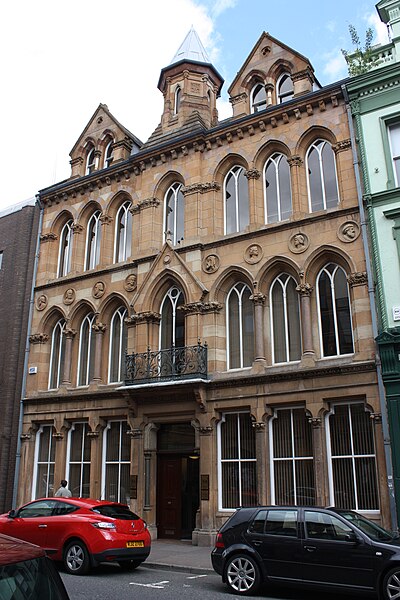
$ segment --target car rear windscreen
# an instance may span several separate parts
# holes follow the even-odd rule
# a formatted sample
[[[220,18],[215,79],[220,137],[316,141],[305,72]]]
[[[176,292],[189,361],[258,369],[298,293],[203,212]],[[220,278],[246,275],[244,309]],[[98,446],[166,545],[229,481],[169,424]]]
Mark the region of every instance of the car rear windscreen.
[[[129,508],[122,505],[103,505],[92,509],[94,512],[110,518],[125,520],[138,520],[139,516],[132,512]]]

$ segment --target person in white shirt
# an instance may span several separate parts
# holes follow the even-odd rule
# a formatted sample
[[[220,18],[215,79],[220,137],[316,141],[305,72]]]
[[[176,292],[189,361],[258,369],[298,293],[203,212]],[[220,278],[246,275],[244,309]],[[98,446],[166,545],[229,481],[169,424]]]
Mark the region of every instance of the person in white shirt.
[[[55,496],[56,497],[62,497],[67,498],[72,497],[72,492],[68,489],[67,484],[68,482],[65,480],[61,480],[60,486],[58,490],[56,491]]]

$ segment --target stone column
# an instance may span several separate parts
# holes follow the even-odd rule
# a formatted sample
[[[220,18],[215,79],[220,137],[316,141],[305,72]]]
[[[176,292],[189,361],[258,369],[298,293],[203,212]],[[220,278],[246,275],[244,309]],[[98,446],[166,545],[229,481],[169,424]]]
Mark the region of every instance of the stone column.
[[[72,350],[73,340],[77,332],[70,328],[66,327],[63,332],[65,337],[64,357],[61,386],[71,385],[71,377],[72,355]]]
[[[250,298],[254,304],[254,318],[255,340],[255,361],[265,361],[264,332],[263,317],[264,307],[266,296],[260,292],[254,292]]]
[[[302,339],[302,360],[306,357],[314,361],[315,354],[313,346],[312,335],[311,303],[311,295],[314,288],[308,283],[303,282],[296,287],[296,291],[300,294],[300,307],[301,317]]]
[[[90,498],[101,498],[103,490],[101,488],[102,465],[101,438],[99,430],[87,430],[86,436],[90,442]]]
[[[304,196],[301,192],[300,173],[300,169],[303,169],[304,162],[301,157],[296,155],[291,157],[288,161],[290,168],[292,191],[292,211],[294,217],[300,217],[302,213],[308,212],[308,206],[301,206],[301,198],[303,197],[307,198],[307,194]]]
[[[210,546],[215,538],[216,530],[215,516],[218,507],[217,490],[217,472],[215,451],[216,446],[213,426],[205,424],[208,420],[203,418],[203,424],[198,426],[200,458],[200,508],[198,522],[192,536],[192,544],[200,546]]]
[[[328,491],[326,486],[325,469],[325,455],[322,438],[322,418],[310,416],[309,421],[312,427],[313,454],[314,458],[314,468],[315,490],[315,500],[317,506],[326,506],[329,502]]]
[[[262,505],[267,503],[267,488],[266,465],[266,457],[267,457],[265,440],[266,424],[263,422],[253,422],[253,428],[255,429],[256,457],[257,487],[257,504]]]
[[[64,431],[55,431],[52,435],[52,440],[55,445],[55,458],[53,490],[51,490],[49,485],[49,495],[54,497],[54,494],[57,490],[59,486],[61,480],[65,478],[66,471],[67,449],[67,431],[63,427]]]
[[[102,372],[102,359],[103,336],[107,327],[104,323],[96,322],[92,327],[95,333],[95,345],[94,364],[94,368],[92,382],[101,382],[102,378],[101,374]]]
[[[264,206],[263,202],[259,204],[257,202],[258,198],[262,198],[262,194],[257,194],[257,182],[260,178],[262,174],[258,170],[253,168],[248,170],[244,173],[249,183],[249,222],[250,226],[256,224],[260,226],[264,225],[265,221],[264,212]]]

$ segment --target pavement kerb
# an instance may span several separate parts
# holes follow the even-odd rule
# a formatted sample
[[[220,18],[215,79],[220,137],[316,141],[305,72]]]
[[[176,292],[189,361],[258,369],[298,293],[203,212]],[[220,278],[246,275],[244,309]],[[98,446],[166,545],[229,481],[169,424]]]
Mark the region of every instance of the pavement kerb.
[[[179,565],[162,563],[163,562],[153,562],[145,561],[141,566],[150,568],[151,569],[157,569],[174,571],[191,573],[196,574],[207,574],[214,573],[214,571],[211,567],[209,568],[205,568]]]

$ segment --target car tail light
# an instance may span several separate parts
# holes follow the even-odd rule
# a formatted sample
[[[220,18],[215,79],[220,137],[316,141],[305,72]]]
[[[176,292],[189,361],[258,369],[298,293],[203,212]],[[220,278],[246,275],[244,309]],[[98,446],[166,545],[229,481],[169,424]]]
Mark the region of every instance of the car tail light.
[[[116,528],[115,524],[110,522],[95,522],[97,523],[92,523],[93,526],[99,529],[115,530]]]
[[[225,543],[224,545],[223,537],[221,533],[217,533],[215,544],[215,547],[218,548],[222,549],[225,548]]]

